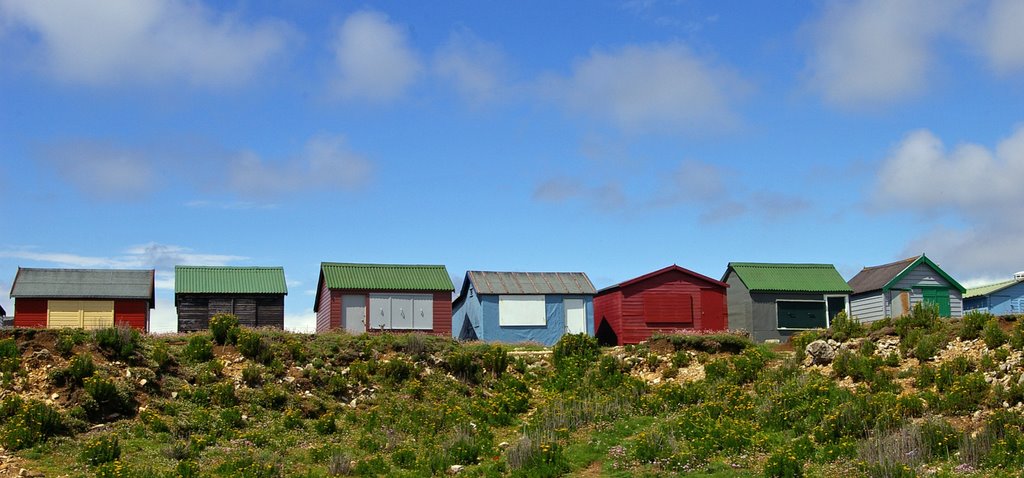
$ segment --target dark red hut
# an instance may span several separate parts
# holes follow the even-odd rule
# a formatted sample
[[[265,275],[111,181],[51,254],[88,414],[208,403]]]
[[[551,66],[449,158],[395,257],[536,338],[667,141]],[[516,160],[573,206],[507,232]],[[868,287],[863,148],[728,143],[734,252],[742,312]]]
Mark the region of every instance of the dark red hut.
[[[600,290],[594,299],[596,335],[602,343],[610,345],[636,344],[647,339],[656,331],[669,331],[682,329],[705,330],[724,330],[727,325],[727,284],[676,265],[673,265]]]

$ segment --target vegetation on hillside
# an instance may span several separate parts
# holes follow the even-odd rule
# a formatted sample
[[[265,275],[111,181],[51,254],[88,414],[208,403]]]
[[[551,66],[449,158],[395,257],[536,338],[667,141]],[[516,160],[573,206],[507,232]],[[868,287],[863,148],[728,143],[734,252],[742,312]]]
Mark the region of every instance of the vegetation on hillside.
[[[664,334],[640,345],[602,349],[588,336],[566,336],[552,349],[467,343],[416,334],[299,334],[239,328],[230,316],[216,319],[209,333],[146,337],[128,330],[72,331],[13,330],[0,334],[0,444],[15,461],[7,471],[24,468],[54,476],[146,477],[421,476],[438,475],[543,477],[566,476],[819,476],[1012,475],[1024,465],[1024,379],[1021,374],[1023,325],[976,313],[956,322],[939,319],[935,310],[919,306],[907,317],[865,325],[842,316],[829,330],[807,332],[794,338],[795,353],[757,346],[736,334]],[[811,365],[802,348],[814,340],[831,340],[837,351],[828,365]]]

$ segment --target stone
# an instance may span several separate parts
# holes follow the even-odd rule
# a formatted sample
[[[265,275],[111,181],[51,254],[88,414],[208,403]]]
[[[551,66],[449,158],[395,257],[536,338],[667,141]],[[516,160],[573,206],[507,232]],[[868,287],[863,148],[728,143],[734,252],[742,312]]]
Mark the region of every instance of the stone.
[[[139,381],[139,385],[144,387],[148,382],[147,379],[142,379]]]
[[[827,342],[822,340],[815,340],[806,346],[805,351],[810,359],[812,364],[817,364],[821,365],[830,363],[834,360],[836,352],[836,348],[832,346]]]
[[[449,469],[449,473],[452,474],[457,474],[461,472],[465,466],[461,465],[451,465]]]
[[[56,400],[61,396],[57,393],[54,393],[50,396],[51,400]]]

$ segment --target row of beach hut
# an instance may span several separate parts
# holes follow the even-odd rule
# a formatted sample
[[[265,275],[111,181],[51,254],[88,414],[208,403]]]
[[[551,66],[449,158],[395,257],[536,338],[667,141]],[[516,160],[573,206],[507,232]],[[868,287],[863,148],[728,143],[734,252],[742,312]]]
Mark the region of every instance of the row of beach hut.
[[[606,344],[640,343],[657,331],[742,329],[757,341],[784,341],[795,332],[828,326],[840,311],[866,322],[907,314],[916,303],[933,303],[944,317],[960,317],[965,310],[983,310],[998,314],[1024,313],[1024,274],[1018,273],[1013,279],[967,290],[924,254],[900,261],[866,268],[846,282],[832,264],[731,262],[720,280],[674,265],[597,290],[584,272],[524,272],[468,271],[457,292],[444,265],[322,263],[313,305],[317,333],[341,329],[353,334],[384,331],[429,333],[469,340],[553,344],[565,333],[586,333]],[[124,325],[148,332],[151,311],[155,306],[155,270],[19,268],[9,295],[15,300],[13,325],[19,327],[60,328],[94,328]],[[283,328],[287,286],[283,267],[176,266],[174,300],[179,332],[204,331],[215,314],[234,313],[245,326]]]

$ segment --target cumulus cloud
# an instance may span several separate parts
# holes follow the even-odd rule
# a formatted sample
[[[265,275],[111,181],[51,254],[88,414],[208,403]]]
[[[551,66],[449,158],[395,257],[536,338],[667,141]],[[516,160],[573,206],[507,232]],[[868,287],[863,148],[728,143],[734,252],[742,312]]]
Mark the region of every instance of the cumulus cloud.
[[[851,2],[835,2],[808,28],[815,46],[808,63],[811,85],[820,92],[828,103],[844,107],[856,107],[883,104],[919,95],[925,91],[935,62],[934,44],[948,29],[961,3],[955,0],[859,0]]]
[[[82,2],[74,0],[37,1],[31,0],[0,0],[0,20],[27,34],[28,42],[35,50],[25,54],[32,61],[42,61],[41,67],[59,80],[90,85],[107,85],[134,82],[156,83],[171,80],[183,80],[195,85],[233,85],[250,79],[274,57],[283,51],[294,34],[291,28],[281,22],[270,20],[249,23],[237,15],[219,14],[194,1],[176,0],[114,0],[99,2]]]
[[[468,31],[464,30],[453,33],[445,44],[435,53],[433,69],[437,75],[453,84],[459,93],[471,104],[478,105],[494,101],[507,86],[502,83],[506,68],[504,56],[497,45],[485,42]]]
[[[351,14],[339,28],[333,46],[337,71],[333,86],[334,92],[340,99],[356,99],[374,102],[384,102],[392,100],[403,94],[414,82],[423,69],[421,62],[409,44],[403,28],[390,22],[386,15],[373,11],[362,11]]]
[[[322,136],[314,138],[308,142],[303,153],[286,161],[268,161],[252,153],[244,154],[234,160],[228,170],[228,187],[241,195],[250,196],[277,195],[305,190],[325,189],[330,190],[348,190],[360,188],[370,179],[372,172],[372,163],[362,155],[351,151],[343,138],[338,136]]]
[[[694,53],[689,47],[681,43],[649,45],[632,45],[611,51],[594,50],[588,57],[575,61],[570,77],[549,79],[545,85],[549,92],[572,112],[604,121],[630,132],[688,132],[713,130],[732,127],[740,122],[733,105],[748,87],[734,72]]]
[[[870,199],[879,208],[891,209],[897,204],[900,211],[911,211],[931,226],[927,232],[909,242],[902,254],[907,256],[925,252],[957,273],[967,276],[1007,277],[1016,270],[1024,269],[1024,250],[1020,246],[1024,230],[1024,178],[1024,127],[1019,127],[993,148],[977,144],[960,144],[949,150],[934,133],[926,130],[910,132],[882,162]],[[960,229],[937,222],[943,215],[951,215],[964,224]]]
[[[961,144],[948,151],[941,139],[927,129],[911,132],[892,151],[881,165],[873,196],[876,205],[898,204],[926,213],[941,211],[954,211],[966,217],[977,214],[1002,213],[1008,207],[1016,209],[1024,200],[1024,156],[1024,125],[992,149],[976,144]]]
[[[1024,23],[1024,2],[1017,0],[992,0],[987,15],[987,24],[983,31],[983,38],[985,50],[992,65],[997,72],[1006,73],[1024,69],[1024,31],[1021,27]]]
[[[156,183],[156,176],[153,166],[140,151],[101,142],[89,141],[72,141],[45,148],[39,156],[40,161],[84,195],[96,199],[108,200],[127,199],[137,199],[148,195]]]

